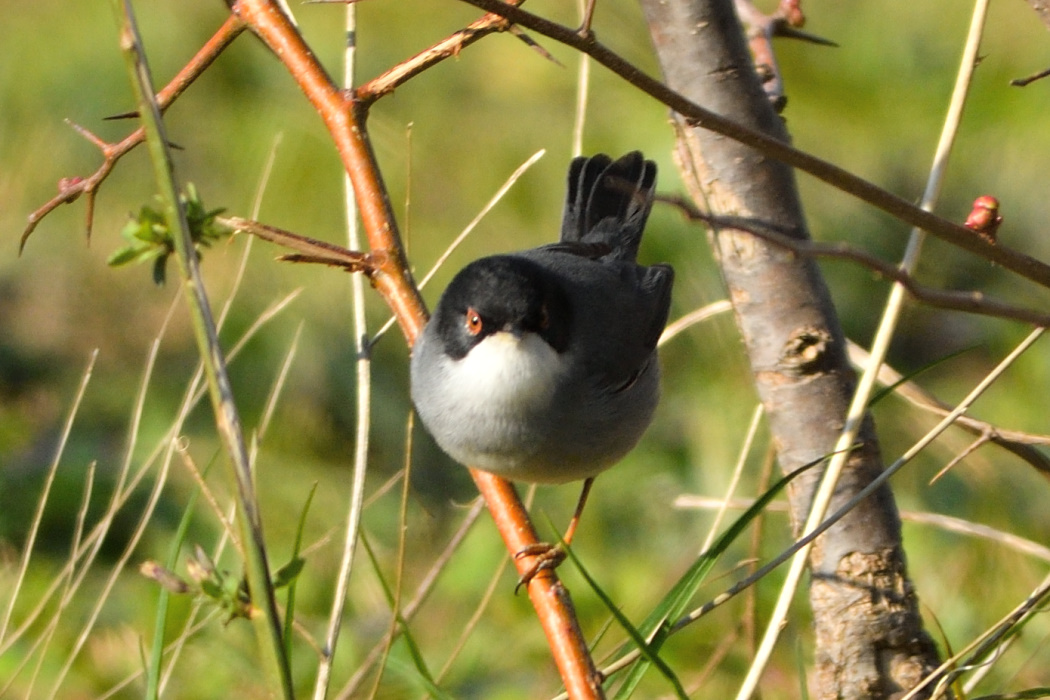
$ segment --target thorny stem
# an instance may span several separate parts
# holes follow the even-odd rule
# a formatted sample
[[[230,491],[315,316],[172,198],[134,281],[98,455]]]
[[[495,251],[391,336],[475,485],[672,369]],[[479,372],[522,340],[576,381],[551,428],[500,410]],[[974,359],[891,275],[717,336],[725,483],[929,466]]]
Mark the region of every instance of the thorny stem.
[[[1014,250],[985,241],[963,226],[933,214],[839,167],[703,109],[649,76],[595,40],[592,34],[582,37],[573,30],[521,10],[510,3],[497,0],[462,0],[505,19],[503,23],[482,19],[448,40],[452,53],[442,50],[443,42],[420,55],[426,59],[412,59],[361,87],[356,94],[360,106],[364,107],[420,71],[422,67],[446,58],[472,42],[484,23],[484,32],[505,30],[512,23],[519,24],[587,54],[637,88],[701,126],[744,143],[771,157],[776,158],[942,239],[1025,277],[1045,287],[1050,287],[1050,266]],[[94,193],[120,157],[143,140],[141,133],[135,132],[103,152],[106,162],[90,177],[63,183],[58,194],[30,215],[20,244],[22,248],[41,219],[62,204],[72,202],[82,194],[89,194],[87,218],[90,233]],[[247,26],[236,12],[167,87],[157,95],[163,109]],[[798,3],[784,2],[779,13],[786,13]]]
[[[27,240],[41,220],[62,204],[72,203],[82,195],[87,195],[86,228],[87,236],[90,240],[93,221],[94,201],[97,190],[121,157],[144,141],[145,129],[140,127],[116,144],[108,144],[81,127],[73,125],[74,129],[97,146],[103,154],[104,162],[90,177],[63,179],[59,184],[59,193],[54,197],[29,215],[27,225],[20,240],[19,251],[23,250]],[[245,24],[235,16],[231,16],[165,87],[156,94],[156,102],[162,113],[183,93],[246,28]]]
[[[489,13],[445,39],[354,89],[354,94],[359,103],[367,107],[381,97],[392,92],[398,87],[442,60],[459,55],[460,51],[486,36],[493,33],[504,31],[509,27],[507,21],[500,15]],[[525,0],[507,0],[507,4],[517,6]]]
[[[265,0],[243,0],[232,4],[231,11],[248,25],[284,64],[326,124],[353,185],[371,251],[384,253],[372,275],[372,283],[393,309],[410,344],[414,341],[426,320],[425,307],[415,287],[401,243],[387,193],[381,179],[364,123],[367,114],[364,106],[347,97],[331,80],[305,41],[276,3]]]
[[[796,27],[801,27],[805,22],[797,1],[784,0],[773,14],[766,14],[760,11],[751,0],[735,0],[735,6],[742,23],[746,26],[749,47],[753,56],[755,67],[762,81],[763,89],[778,112],[786,103],[783,81],[772,42],[774,37],[794,38],[825,46],[837,46],[834,42],[801,31]]]
[[[249,25],[285,65],[324,121],[335,143],[354,190],[362,222],[375,263],[370,280],[393,311],[409,344],[413,344],[426,321],[427,313],[410,272],[388,197],[365,128],[366,108],[335,86],[296,29],[275,3],[264,0],[240,0],[231,4],[231,11]],[[567,592],[552,572],[545,572],[530,583],[528,593],[547,636],[556,663],[568,690],[573,698],[602,698],[600,683]],[[471,474],[483,496],[509,551],[516,552],[537,543],[539,539],[512,483],[487,473],[471,469]],[[522,557],[515,562],[522,573],[533,565],[533,557]]]

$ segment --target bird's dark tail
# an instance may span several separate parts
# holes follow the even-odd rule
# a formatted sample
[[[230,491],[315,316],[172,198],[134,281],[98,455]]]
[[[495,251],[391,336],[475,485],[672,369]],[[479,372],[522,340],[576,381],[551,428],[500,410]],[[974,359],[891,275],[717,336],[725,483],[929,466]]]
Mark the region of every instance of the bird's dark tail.
[[[570,243],[600,244],[609,247],[609,256],[625,260],[635,260],[645,224],[653,203],[657,170],[655,162],[645,159],[639,151],[633,151],[614,161],[605,154],[575,158],[570,165],[568,177],[568,189],[562,225],[561,242]]]

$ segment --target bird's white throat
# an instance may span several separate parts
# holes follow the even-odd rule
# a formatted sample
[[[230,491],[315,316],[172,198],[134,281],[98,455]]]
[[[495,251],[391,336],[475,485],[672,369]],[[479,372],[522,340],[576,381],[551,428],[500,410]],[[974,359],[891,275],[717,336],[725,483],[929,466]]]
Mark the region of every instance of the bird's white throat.
[[[464,394],[461,400],[467,403],[483,402],[491,409],[499,405],[504,410],[522,410],[537,402],[545,405],[550,399],[562,370],[561,361],[556,351],[536,333],[526,333],[520,337],[502,331],[490,335],[473,348],[463,359],[453,363],[451,388]]]

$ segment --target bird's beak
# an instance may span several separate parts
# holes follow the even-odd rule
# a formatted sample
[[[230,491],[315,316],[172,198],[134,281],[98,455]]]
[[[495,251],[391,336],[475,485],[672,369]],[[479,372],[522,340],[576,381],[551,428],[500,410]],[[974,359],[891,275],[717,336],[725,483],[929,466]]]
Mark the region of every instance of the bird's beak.
[[[507,323],[499,331],[511,335],[515,339],[520,341],[523,337],[526,331],[519,324]]]

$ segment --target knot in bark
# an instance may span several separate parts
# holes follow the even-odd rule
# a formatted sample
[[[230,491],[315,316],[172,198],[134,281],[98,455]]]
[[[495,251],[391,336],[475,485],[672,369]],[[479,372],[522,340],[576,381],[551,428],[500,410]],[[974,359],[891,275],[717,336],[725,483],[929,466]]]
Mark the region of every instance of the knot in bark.
[[[813,327],[805,327],[795,330],[782,348],[778,363],[782,371],[798,375],[816,373],[821,371],[828,366],[829,350],[833,339],[831,335],[826,329]]]

